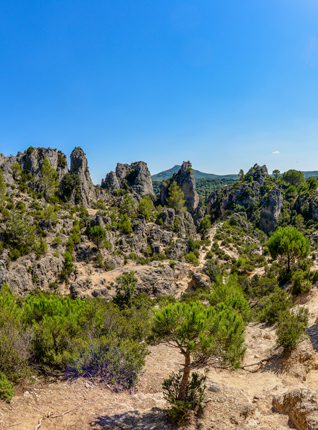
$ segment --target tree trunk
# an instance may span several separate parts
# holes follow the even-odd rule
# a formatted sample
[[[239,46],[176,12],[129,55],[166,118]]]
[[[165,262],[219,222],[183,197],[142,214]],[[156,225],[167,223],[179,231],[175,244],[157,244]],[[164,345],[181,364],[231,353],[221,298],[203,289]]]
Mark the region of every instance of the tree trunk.
[[[191,353],[187,352],[183,355],[185,356],[185,361],[184,372],[180,387],[179,391],[178,400],[180,400],[184,401],[185,399],[186,393],[186,389],[190,373],[190,354]]]
[[[290,255],[288,254],[287,258],[288,262],[288,266],[287,271],[288,273],[290,270]]]

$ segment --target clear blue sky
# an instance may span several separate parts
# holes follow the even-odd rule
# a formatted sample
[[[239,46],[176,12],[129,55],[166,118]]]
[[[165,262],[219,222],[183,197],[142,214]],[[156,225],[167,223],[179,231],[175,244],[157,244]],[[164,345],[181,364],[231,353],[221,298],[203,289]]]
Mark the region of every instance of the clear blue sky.
[[[87,155],[93,180],[96,184],[119,162],[128,163],[139,160],[145,160],[153,174],[186,160],[191,160],[194,168],[211,173],[237,173],[241,167],[246,170],[255,163],[267,164],[268,168],[318,170],[318,2],[314,0],[214,0],[198,1],[152,0],[0,0],[0,151],[6,155],[15,154],[31,145],[57,148],[69,155],[74,146],[82,146]]]

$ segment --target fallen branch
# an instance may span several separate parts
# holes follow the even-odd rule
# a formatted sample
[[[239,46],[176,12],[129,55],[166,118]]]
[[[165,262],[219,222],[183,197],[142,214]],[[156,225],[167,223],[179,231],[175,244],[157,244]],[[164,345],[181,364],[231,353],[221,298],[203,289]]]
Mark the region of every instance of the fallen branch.
[[[280,354],[275,354],[271,356],[264,359],[260,360],[257,362],[250,364],[241,366],[240,369],[244,369],[243,370],[248,367],[250,367],[261,364],[264,362],[267,362],[277,357]],[[210,367],[222,369],[228,369],[233,367],[231,366],[208,366]]]
[[[230,365],[226,366],[218,366],[207,363],[209,362],[204,360],[204,361],[199,359],[193,362],[190,367],[193,368],[191,369],[196,368],[209,367],[217,369],[233,369],[233,366]],[[273,359],[279,355],[280,354],[275,354],[271,356],[254,363],[241,366],[239,369],[243,369],[257,365],[259,365],[263,363],[263,362],[267,362]],[[181,369],[180,372],[183,372],[184,369]]]
[[[34,430],[40,430],[38,429],[42,426],[41,425],[43,418],[40,418],[38,425],[36,426]]]
[[[77,408],[77,407],[74,408],[69,410],[64,412],[64,413],[57,415],[49,416],[49,418],[54,418],[61,417],[69,413]]]

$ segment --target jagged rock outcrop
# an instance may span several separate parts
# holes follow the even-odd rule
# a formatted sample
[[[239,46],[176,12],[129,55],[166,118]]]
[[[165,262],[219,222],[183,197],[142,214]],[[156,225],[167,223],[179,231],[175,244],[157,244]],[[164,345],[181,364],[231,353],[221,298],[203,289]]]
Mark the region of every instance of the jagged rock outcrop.
[[[116,172],[112,171],[106,175],[106,179],[102,181],[102,187],[106,188],[113,192],[119,189],[129,187],[130,191],[134,194],[139,197],[148,195],[155,198],[151,176],[147,164],[144,162],[141,161],[130,164],[124,164],[118,163],[116,167]]]
[[[183,191],[184,195],[185,203],[188,211],[192,213],[197,209],[199,202],[199,196],[196,191],[196,187],[194,175],[192,168],[192,164],[188,161],[183,163],[180,170],[172,176],[170,180],[162,182],[160,188],[160,196],[161,204],[165,206],[169,191],[169,187],[172,182],[176,182],[179,188]]]
[[[40,176],[43,162],[44,158],[48,160],[52,168],[58,172],[57,180],[61,181],[65,174],[68,172],[67,159],[65,154],[55,149],[47,148],[33,148],[33,151],[27,150],[23,156],[19,158],[19,164],[23,170],[28,170],[31,174],[37,178]]]
[[[273,407],[274,411],[287,414],[294,425],[300,430],[314,430],[318,429],[318,394],[308,389],[295,389],[295,390],[288,392],[281,396],[273,397]]]
[[[6,281],[6,267],[3,261],[0,261],[0,289],[1,287]]]
[[[295,204],[295,208],[298,212],[302,213],[305,217],[310,218],[315,221],[318,221],[318,195],[317,191],[312,191],[311,193],[305,192],[301,193],[298,197]]]
[[[85,154],[82,148],[76,147],[72,152],[70,157],[71,163],[70,169],[70,173],[77,175],[80,181],[80,191],[82,203],[85,206],[89,206],[91,203],[96,201],[96,197],[95,190],[93,183],[91,179],[88,167],[88,162]],[[75,201],[75,193],[73,192],[71,196],[71,201]]]
[[[282,192],[280,188],[274,187],[267,197],[263,200],[262,205],[261,215],[259,225],[260,229],[267,233],[267,234],[273,232],[277,227],[280,213],[283,205],[283,201]]]
[[[241,219],[241,213],[233,213],[233,211],[240,211],[244,210],[248,221],[254,222],[259,220],[259,228],[268,234],[277,228],[279,219],[283,206],[284,200],[281,186],[275,184],[274,179],[269,177],[266,166],[259,166],[255,165],[241,180],[236,182],[230,186],[226,186],[211,193],[207,200],[207,214],[211,215],[212,219],[221,218],[225,218],[231,213],[231,218],[236,217],[239,224],[243,227],[247,227],[246,220]]]
[[[9,184],[14,184],[13,172],[11,169],[14,163],[18,163],[22,170],[28,170],[35,179],[31,181],[28,184],[34,188],[38,179],[40,178],[42,165],[45,158],[48,160],[52,168],[57,171],[58,175],[57,178],[60,182],[68,171],[67,158],[64,153],[55,149],[47,148],[36,148],[30,147],[23,153],[19,152],[16,156],[12,156],[6,157],[2,154],[0,154],[0,163],[3,173],[5,182]]]
[[[225,187],[221,190],[217,190],[211,193],[207,200],[207,213],[210,214],[217,210],[219,216],[225,217],[228,209],[235,205],[239,205],[246,208],[254,204],[261,192],[261,186],[263,185],[268,174],[267,167],[265,166],[258,166],[251,169],[245,176],[249,179],[246,182],[242,183],[240,181],[236,182],[233,186]]]
[[[311,242],[313,246],[318,242],[318,231],[316,231],[312,233],[311,238]]]
[[[121,187],[120,181],[114,171],[110,171],[112,172],[107,173],[106,178],[105,180],[102,180],[102,187],[107,188],[111,191],[113,192],[120,189]]]
[[[36,288],[43,289],[49,289],[50,284],[56,281],[63,267],[63,261],[62,257],[57,257],[47,256],[42,258],[34,263],[29,260],[24,260],[23,263],[18,263],[10,264],[6,273],[6,281],[12,288],[14,293],[18,295],[23,295],[31,291]]]

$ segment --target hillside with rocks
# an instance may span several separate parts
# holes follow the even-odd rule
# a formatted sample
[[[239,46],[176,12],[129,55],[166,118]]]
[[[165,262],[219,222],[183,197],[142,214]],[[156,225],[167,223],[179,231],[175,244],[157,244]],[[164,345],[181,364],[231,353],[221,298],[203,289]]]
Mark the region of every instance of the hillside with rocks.
[[[179,426],[189,429],[247,430],[258,429],[318,429],[317,359],[318,337],[318,180],[311,177],[306,180],[301,172],[290,171],[276,177],[269,175],[266,166],[255,165],[236,181],[214,191],[207,197],[206,206],[201,204],[191,163],[183,162],[179,169],[160,183],[160,196],[154,193],[151,175],[145,162],[119,163],[97,186],[92,183],[86,156],[82,148],[76,147],[70,155],[70,167],[64,153],[55,149],[30,147],[14,156],[0,155],[0,285],[0,429],[42,430],[47,429],[171,429]],[[198,375],[207,375],[203,409],[191,406],[178,422],[168,417],[170,405],[163,393],[162,384],[174,372],[181,374],[183,355],[163,338],[153,336],[155,313],[174,305],[179,311],[194,303],[210,318],[215,318],[210,342],[214,342],[212,350],[192,353]],[[286,246],[275,252],[272,237],[281,231],[292,231],[301,245],[294,243],[286,264]]]

